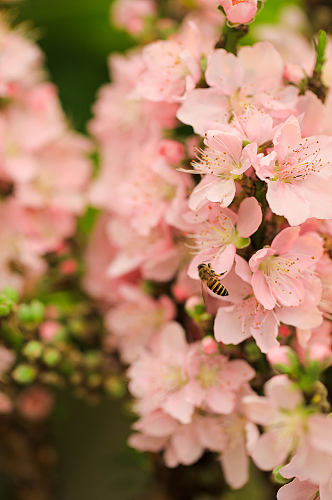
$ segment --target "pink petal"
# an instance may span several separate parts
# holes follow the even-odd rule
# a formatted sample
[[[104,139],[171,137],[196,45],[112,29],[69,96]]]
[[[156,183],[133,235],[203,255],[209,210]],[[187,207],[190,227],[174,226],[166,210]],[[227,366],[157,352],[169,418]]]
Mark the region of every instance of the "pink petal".
[[[171,321],[165,326],[161,332],[160,337],[160,354],[162,358],[167,360],[174,358],[174,353],[184,356],[187,351],[187,344],[184,330],[180,324],[174,321]]]
[[[255,233],[260,225],[262,221],[262,211],[260,206],[258,202],[254,197],[250,197],[243,200],[239,208],[238,214],[237,231],[241,237],[248,237]]]
[[[272,294],[270,289],[266,281],[263,271],[259,270],[254,273],[252,279],[252,285],[254,293],[258,301],[262,304],[265,309],[271,310],[276,306],[276,301]]]
[[[225,247],[223,251],[215,257],[211,259],[211,263],[212,267],[217,274],[226,273],[232,268],[236,252],[236,247],[232,244],[230,244]]]
[[[245,413],[248,418],[252,421],[260,425],[267,425],[271,423],[277,417],[278,413],[271,403],[267,398],[254,395],[249,395],[244,397],[242,401]]]
[[[294,480],[280,488],[277,494],[277,500],[312,500],[315,496],[318,490],[318,487],[312,483],[307,481],[299,481],[296,477]]]
[[[308,422],[310,437],[310,441],[312,446],[328,453],[332,453],[332,419],[326,415],[314,415],[309,418]]]
[[[236,254],[235,259],[235,271],[238,276],[245,282],[247,283],[251,283],[252,273],[249,266],[247,261],[242,257]]]
[[[269,431],[260,436],[252,453],[252,457],[256,465],[263,470],[271,470],[279,465],[283,464],[287,457],[291,446],[291,439],[284,438],[278,431]]]
[[[228,156],[235,162],[239,162],[242,151],[242,142],[241,138],[234,133],[230,133],[222,131],[214,130],[209,130],[206,134],[205,141],[204,139],[205,144],[220,152],[222,154],[224,153]]]
[[[200,457],[204,451],[202,446],[199,442],[197,436],[193,433],[192,426],[188,427],[185,426],[174,435],[172,439],[172,446],[173,446],[179,461],[181,463],[185,465],[189,465],[197,461]]]
[[[250,330],[252,335],[261,351],[264,353],[268,353],[272,349],[279,346],[279,343],[277,339],[278,333],[278,321],[276,316],[273,311],[270,313],[266,313],[259,324],[258,326],[254,323]]]
[[[270,398],[274,405],[282,409],[293,410],[297,408],[303,401],[303,397],[301,391],[296,388],[286,375],[278,375],[271,378],[265,385],[265,392],[266,396]]]
[[[231,488],[237,489],[242,487],[248,481],[249,475],[249,462],[246,451],[244,440],[242,439],[237,443],[229,449],[222,453],[221,458],[221,462],[226,482],[231,486]]]
[[[274,144],[274,148],[277,153],[279,161],[282,161],[290,152],[290,148],[300,143],[301,139],[301,131],[299,123],[297,119],[292,115],[278,130],[273,140]]]
[[[217,387],[213,387],[208,390],[206,401],[211,410],[217,413],[228,414],[232,412],[234,408],[235,404],[235,396],[233,392],[229,390],[223,389]]]
[[[272,211],[276,214],[286,217],[290,225],[295,226],[301,224],[308,218],[312,216],[311,213],[309,204],[300,189],[296,189],[296,185],[289,184],[276,181],[267,181],[268,187],[266,198]]]
[[[226,344],[232,344],[236,345],[250,337],[250,332],[247,330],[243,332],[242,318],[234,308],[230,308],[220,307],[217,312],[214,324],[214,334],[217,341],[222,342]]]
[[[284,229],[276,236],[272,242],[271,247],[277,254],[281,254],[286,253],[292,248],[298,239],[300,234],[300,227],[289,227]]]
[[[210,87],[214,87],[218,89],[226,95],[231,95],[235,93],[238,87],[240,87],[243,81],[243,70],[238,61],[238,59],[234,54],[226,52],[224,49],[217,49],[209,56],[208,60],[206,74],[205,72],[206,81]]]
[[[165,402],[162,406],[163,410],[171,416],[179,421],[184,424],[188,424],[191,422],[194,409],[193,405],[185,400],[185,395],[183,391],[178,391],[168,396]]]
[[[179,120],[186,124],[193,126],[195,132],[203,136],[206,131],[210,129],[215,129],[228,123],[229,115],[227,97],[218,90],[213,88],[209,88],[205,89],[196,89],[190,92],[186,97],[184,102],[178,111],[177,116]]]

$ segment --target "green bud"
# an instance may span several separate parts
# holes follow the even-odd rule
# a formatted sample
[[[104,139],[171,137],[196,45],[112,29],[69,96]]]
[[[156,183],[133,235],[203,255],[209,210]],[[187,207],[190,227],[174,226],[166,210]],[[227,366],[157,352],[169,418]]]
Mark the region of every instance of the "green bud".
[[[0,302],[0,317],[8,316],[12,311],[12,303],[10,302]]]
[[[101,385],[102,380],[102,378],[101,374],[97,373],[90,373],[87,379],[87,383],[90,388],[96,388]]]
[[[29,341],[25,346],[23,350],[23,354],[28,358],[32,360],[38,359],[41,355],[43,350],[43,346],[40,342],[36,341]]]
[[[18,311],[18,316],[20,320],[24,323],[31,324],[39,324],[43,320],[45,307],[41,302],[37,300],[33,300],[30,304],[20,304]]]
[[[6,287],[1,291],[0,298],[1,301],[1,297],[5,297],[8,300],[14,303],[17,303],[19,299],[19,295],[16,289],[15,289],[11,287]]]
[[[109,394],[115,398],[119,398],[123,397],[126,393],[126,386],[123,380],[119,377],[115,375],[111,376],[109,376],[105,381],[104,383],[105,389]]]
[[[46,348],[43,354],[43,360],[46,365],[50,366],[54,366],[60,362],[61,356],[60,352],[55,348],[51,347],[47,348]]]
[[[18,383],[23,384],[27,384],[32,383],[35,379],[37,375],[37,371],[36,368],[30,365],[26,364],[21,364],[16,367],[12,374],[13,379]]]
[[[88,369],[94,369],[100,366],[101,360],[101,355],[99,351],[91,351],[93,350],[86,352],[84,359],[86,365]]]

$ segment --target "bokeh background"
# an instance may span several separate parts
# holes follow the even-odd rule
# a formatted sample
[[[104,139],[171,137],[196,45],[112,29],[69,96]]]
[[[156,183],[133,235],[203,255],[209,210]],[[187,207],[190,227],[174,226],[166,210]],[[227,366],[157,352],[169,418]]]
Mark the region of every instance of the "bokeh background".
[[[57,454],[56,469],[57,500],[128,500],[151,499],[156,500],[164,498],[159,486],[160,482],[150,459],[126,447],[131,421],[130,415],[123,401],[106,400],[95,406],[89,406],[67,394],[59,394],[55,412],[51,424],[51,437]],[[91,114],[91,110],[98,88],[109,80],[107,60],[110,53],[125,50],[135,45],[134,40],[126,33],[115,28],[111,21],[110,0],[24,0],[18,4],[6,8],[13,23],[25,23],[32,31],[46,55],[46,63],[51,80],[58,86],[63,106],[74,128],[84,132]],[[221,500],[240,500],[244,499],[267,500],[273,498],[264,476],[257,472],[252,474],[251,482],[242,491],[225,493]],[[301,4],[301,0],[267,0],[265,7],[258,17],[258,22],[264,23],[277,21],[281,9],[290,3]],[[6,476],[0,475],[0,500],[14,500],[11,486]],[[201,474],[219,474],[219,465],[213,470],[201,469]],[[207,500],[210,498],[197,492],[196,500]],[[189,468],[187,474],[193,478],[196,473],[195,468]],[[176,482],[179,477],[175,472],[170,478]]]

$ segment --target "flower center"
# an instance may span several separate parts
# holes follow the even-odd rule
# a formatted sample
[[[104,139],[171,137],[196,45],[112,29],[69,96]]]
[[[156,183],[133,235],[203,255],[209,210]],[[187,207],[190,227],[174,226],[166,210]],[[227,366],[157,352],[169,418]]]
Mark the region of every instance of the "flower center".
[[[214,366],[209,365],[205,363],[201,365],[197,378],[201,385],[204,389],[207,389],[211,387],[216,384],[218,380],[218,376],[220,369],[220,367]]]
[[[173,391],[177,390],[186,384],[187,382],[183,375],[182,368],[179,366],[171,366],[169,367],[168,367],[167,371],[164,375],[163,380],[167,391]]]

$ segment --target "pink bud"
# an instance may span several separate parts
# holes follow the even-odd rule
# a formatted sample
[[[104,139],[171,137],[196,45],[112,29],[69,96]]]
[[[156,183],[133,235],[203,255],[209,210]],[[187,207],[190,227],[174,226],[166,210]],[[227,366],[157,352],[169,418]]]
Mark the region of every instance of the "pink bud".
[[[165,157],[168,163],[175,165],[179,163],[180,161],[184,159],[185,154],[184,150],[184,146],[180,142],[168,139],[165,139],[160,142],[158,153]]]
[[[194,295],[187,299],[185,306],[185,309],[191,310],[195,308],[195,306],[200,305],[202,305],[202,298],[196,295]]]
[[[328,346],[321,344],[315,343],[311,345],[310,344],[309,353],[309,357],[310,361],[312,361],[316,360],[322,362],[327,361],[331,362],[332,355],[331,351]]]
[[[257,0],[220,0],[220,3],[224,10],[226,14],[227,18],[231,23],[238,24],[245,24],[251,22],[255,16],[257,11]]]
[[[61,324],[55,321],[44,321],[40,326],[39,331],[41,339],[47,342],[49,342],[53,341],[56,336],[59,332],[61,328]]]
[[[178,302],[183,303],[188,297],[187,289],[179,284],[175,284],[172,289],[173,294],[175,298]]]
[[[77,262],[73,259],[68,259],[64,261],[63,261],[60,266],[60,270],[63,274],[68,275],[73,274],[77,269]]]
[[[289,361],[288,354],[290,352],[290,348],[287,346],[279,346],[271,349],[267,354],[267,358],[270,364],[273,365],[278,364],[289,365]]]
[[[279,328],[279,335],[284,338],[287,338],[290,334],[291,333],[289,327],[286,325],[281,325]]]
[[[212,337],[208,336],[207,336],[203,338],[201,342],[203,352],[206,354],[207,354],[211,355],[216,353],[218,349],[218,344]]]
[[[51,393],[46,389],[42,387],[31,387],[22,392],[19,397],[17,401],[18,408],[21,414],[26,417],[30,419],[37,420],[43,419],[47,417],[51,411],[53,407],[54,399]]]

